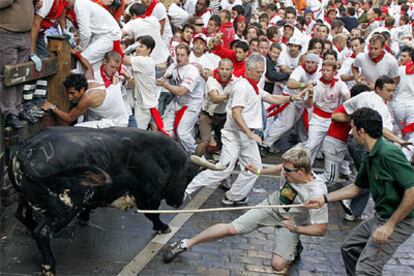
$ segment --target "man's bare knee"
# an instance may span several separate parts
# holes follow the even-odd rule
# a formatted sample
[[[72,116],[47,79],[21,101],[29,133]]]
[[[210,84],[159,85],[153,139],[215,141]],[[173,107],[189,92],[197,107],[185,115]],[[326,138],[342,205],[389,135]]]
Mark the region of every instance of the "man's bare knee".
[[[271,261],[272,268],[276,271],[281,271],[288,267],[288,266],[290,262],[282,257],[276,254],[273,254],[272,259],[272,263]]]

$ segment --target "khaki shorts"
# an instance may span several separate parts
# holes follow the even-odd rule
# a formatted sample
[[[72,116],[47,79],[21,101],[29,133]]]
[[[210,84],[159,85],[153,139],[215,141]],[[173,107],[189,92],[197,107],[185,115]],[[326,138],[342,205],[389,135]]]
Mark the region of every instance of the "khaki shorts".
[[[236,230],[238,234],[245,234],[262,227],[270,226],[274,227],[273,249],[273,253],[278,255],[288,261],[293,261],[297,253],[297,245],[299,241],[299,234],[290,232],[287,228],[281,226],[282,217],[271,209],[252,209],[236,219],[231,223]],[[275,192],[259,204],[261,205],[275,205],[280,204],[278,197],[278,192]]]

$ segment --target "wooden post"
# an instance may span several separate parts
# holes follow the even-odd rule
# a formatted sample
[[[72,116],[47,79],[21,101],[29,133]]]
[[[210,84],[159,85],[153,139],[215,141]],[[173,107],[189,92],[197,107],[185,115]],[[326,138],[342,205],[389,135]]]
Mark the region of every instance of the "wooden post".
[[[67,75],[69,75],[71,70],[71,49],[66,36],[48,36],[48,46],[50,53],[55,55],[57,60],[57,73],[48,79],[48,101],[58,106],[62,111],[69,112],[69,102],[63,83]],[[57,119],[56,125],[67,125],[66,123],[59,119]]]

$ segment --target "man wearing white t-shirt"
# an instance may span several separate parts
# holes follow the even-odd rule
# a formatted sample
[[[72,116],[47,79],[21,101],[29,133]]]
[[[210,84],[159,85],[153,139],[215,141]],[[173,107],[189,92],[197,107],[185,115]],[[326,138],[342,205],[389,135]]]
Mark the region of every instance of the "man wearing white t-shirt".
[[[167,107],[164,116],[165,130],[172,136],[176,136],[178,140],[187,152],[194,153],[196,146],[195,140],[193,136],[193,131],[201,108],[203,96],[202,83],[198,68],[189,62],[190,49],[188,45],[181,43],[176,48],[176,57],[177,61],[169,66],[166,73],[162,79],[157,80],[156,84],[164,88],[175,95],[172,101]]]
[[[161,34],[164,42],[167,47],[169,47],[173,35],[170,22],[168,16],[167,11],[163,3],[159,2],[157,1],[159,0],[142,0],[141,3],[146,7],[147,7],[146,11],[144,15],[147,16],[153,16],[157,18],[161,26]]]
[[[169,56],[167,47],[163,41],[161,34],[161,26],[158,20],[155,16],[151,16],[141,17],[145,12],[146,8],[143,4],[138,3],[134,3],[129,9],[132,19],[123,27],[122,32],[123,36],[129,35],[135,42],[139,36],[149,35],[154,39],[155,43],[155,47],[151,53],[151,57],[156,65],[160,64],[164,64],[167,60]]]
[[[350,90],[356,83],[354,79],[354,77],[352,73],[352,65],[355,59],[358,54],[363,52],[365,44],[365,42],[363,38],[359,37],[354,37],[356,38],[352,38],[351,43],[352,50],[353,52],[350,56],[345,59],[341,67],[338,72],[339,77],[340,76],[341,80],[345,82]]]
[[[161,117],[157,109],[158,103],[158,94],[156,90],[155,79],[155,65],[151,56],[150,58],[151,53],[155,47],[155,41],[151,36],[147,35],[139,37],[137,41],[138,43],[136,50],[136,56],[125,56],[123,61],[125,65],[130,65],[131,67],[135,82],[135,91],[134,96],[135,100],[134,109],[134,113],[138,128],[147,130],[152,117],[157,126],[158,130],[166,134]]]
[[[392,102],[392,108],[394,116],[396,123],[401,130],[404,139],[414,143],[414,64],[411,56],[410,59],[405,65],[400,68],[400,83],[397,89],[396,94]],[[411,148],[404,148],[402,149],[405,155],[409,161],[413,161],[414,150],[411,146]]]
[[[306,135],[304,132],[303,125],[300,120],[302,118],[305,111],[305,104],[300,102],[298,103],[293,103],[279,107],[273,114],[278,115],[275,120],[270,122],[264,133],[263,147],[261,150],[262,156],[266,156],[266,151],[288,131],[296,124],[301,141],[306,141]],[[287,84],[288,90],[284,91],[286,95],[295,95],[304,90],[309,90],[313,88],[313,83],[320,77],[320,73],[317,70],[319,62],[319,57],[313,53],[308,53],[304,59],[304,64],[296,68],[291,74]]]
[[[227,106],[227,116],[225,125],[221,132],[223,145],[220,157],[219,163],[228,166],[225,170],[218,173],[211,170],[206,170],[197,175],[187,187],[185,192],[187,197],[203,186],[212,186],[219,185],[220,182],[230,176],[238,159],[242,168],[238,177],[230,190],[226,192],[223,203],[227,205],[240,204],[246,204],[248,200],[247,196],[252,188],[258,176],[245,171],[244,168],[247,164],[253,164],[259,168],[262,167],[260,155],[257,143],[261,143],[261,138],[253,131],[263,129],[262,112],[262,100],[274,104],[282,104],[301,99],[301,95],[293,96],[271,95],[260,89],[257,85],[264,71],[264,57],[253,53],[248,59],[246,63],[246,74],[235,81],[232,85]]]
[[[102,61],[106,53],[112,50],[116,51],[123,55],[120,45],[120,41],[122,34],[119,25],[110,13],[104,8],[95,2],[88,0],[68,0],[68,8],[73,8],[79,28],[78,31],[80,42],[76,50],[80,51],[80,55],[84,58],[96,69]]]
[[[331,115],[344,101],[350,98],[350,93],[348,88],[345,83],[340,80],[335,79],[337,65],[335,62],[325,61],[322,66],[322,76],[316,83],[316,85],[313,90],[313,112],[312,117],[309,122],[308,139],[304,144],[311,154],[310,158],[313,165],[313,163],[325,137],[331,121]]]
[[[369,41],[369,46],[368,53],[361,53],[357,55],[353,64],[352,71],[354,78],[358,84],[362,84],[366,83],[370,89],[374,89],[374,84],[377,79],[381,76],[388,76],[394,79],[398,85],[399,79],[398,62],[395,57],[388,53],[386,53],[384,49],[385,39],[382,35],[377,34],[373,35]]]
[[[326,205],[320,210],[309,210],[301,208],[280,208],[276,209],[270,208],[254,209],[250,210],[230,223],[220,223],[212,226],[192,238],[181,240],[167,247],[163,253],[163,258],[165,262],[169,263],[179,255],[198,244],[223,238],[229,236],[247,234],[261,227],[270,226],[274,227],[273,248],[271,255],[271,266],[275,271],[276,275],[288,275],[289,265],[301,254],[302,248],[299,239],[301,235],[316,236],[322,236],[327,232],[328,214],[328,209]],[[302,204],[316,195],[323,196],[328,192],[324,183],[318,176],[312,174],[308,152],[300,148],[292,148],[282,155],[283,163],[262,170],[254,164],[248,164],[246,168],[249,174],[281,175],[280,189],[267,197],[260,205],[264,206],[280,204]]]

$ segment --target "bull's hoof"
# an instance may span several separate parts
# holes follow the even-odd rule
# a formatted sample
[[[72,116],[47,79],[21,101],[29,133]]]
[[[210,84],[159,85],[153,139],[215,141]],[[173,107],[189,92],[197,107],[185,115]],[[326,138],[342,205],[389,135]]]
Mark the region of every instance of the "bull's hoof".
[[[167,234],[172,232],[171,228],[167,225],[166,225],[167,227],[163,229],[156,230],[156,233],[157,235],[162,234]]]
[[[54,270],[51,265],[43,264],[41,265],[42,269],[42,275],[47,276],[54,276],[55,274]]]

